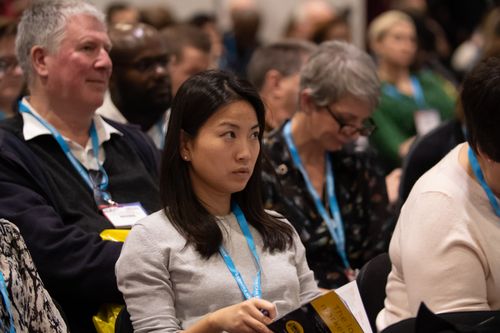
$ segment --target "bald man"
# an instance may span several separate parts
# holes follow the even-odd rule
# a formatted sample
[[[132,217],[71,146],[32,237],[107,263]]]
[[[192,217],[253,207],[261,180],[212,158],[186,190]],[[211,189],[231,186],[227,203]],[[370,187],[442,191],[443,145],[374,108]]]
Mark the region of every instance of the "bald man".
[[[312,41],[314,34],[318,29],[337,17],[337,11],[330,1],[322,0],[310,0],[298,2],[299,3],[294,10],[290,22],[289,22],[286,35],[290,38],[295,38],[308,40]]]
[[[168,70],[169,55],[166,47],[157,30],[151,26],[141,23],[135,24],[118,24],[110,27],[109,36],[113,46],[110,55],[113,65],[113,70],[109,84],[109,93],[103,106],[97,111],[102,115],[118,122],[136,124],[151,137],[157,147],[163,148],[166,126],[168,121],[166,113],[170,106],[171,100],[171,82]]]

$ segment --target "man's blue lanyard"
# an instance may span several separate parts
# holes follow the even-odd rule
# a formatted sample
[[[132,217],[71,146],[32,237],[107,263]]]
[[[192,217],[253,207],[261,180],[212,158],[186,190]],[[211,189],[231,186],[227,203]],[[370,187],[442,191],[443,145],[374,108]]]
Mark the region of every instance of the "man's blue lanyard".
[[[469,146],[468,155],[470,164],[473,171],[481,186],[485,192],[496,215],[500,218],[500,207],[496,198],[493,192],[485,180],[481,168],[473,151]]]
[[[325,153],[326,160],[325,167],[327,194],[330,210],[330,216],[328,213],[322,202],[321,198],[314,188],[299,155],[291,134],[291,122],[289,121],[285,124],[284,131],[284,136],[294,163],[301,173],[307,186],[308,191],[313,198],[317,210],[324,220],[333,239],[334,239],[337,251],[346,269],[349,269],[350,267],[345,247],[345,239],[344,228],[339,206],[336,198],[334,181],[334,177],[331,157],[329,153]]]
[[[261,268],[259,259],[252,234],[251,233],[246,218],[238,205],[234,203],[232,206],[232,210],[245,237],[249,248],[253,256],[258,269],[253,284],[253,293],[250,293],[240,273],[237,269],[229,254],[221,244],[219,251],[226,265],[236,281],[245,298],[245,299],[258,298],[262,298],[261,281]]]
[[[0,291],[1,297],[5,306],[5,308],[9,316],[9,330],[6,330],[8,329],[2,327],[2,323],[0,320],[0,331],[5,332],[11,333],[15,333],[16,331],[15,329],[13,316],[10,305],[6,283],[4,279],[4,275],[0,272]]]
[[[426,108],[426,103],[422,88],[420,83],[418,79],[415,75],[411,75],[410,79],[413,91],[413,97],[416,103],[420,109]],[[383,89],[385,93],[395,98],[401,98],[402,95],[393,84],[386,84]]]
[[[102,178],[100,184],[94,185],[94,182],[87,171],[72,153],[68,145],[60,133],[50,124],[35,114],[23,103],[19,101],[19,111],[29,114],[35,118],[38,122],[48,129],[63,151],[67,158],[92,191],[98,190],[103,200],[109,204],[113,204],[110,194],[106,191],[109,183],[108,176],[103,167],[99,162],[98,154],[99,152],[99,141],[97,132],[93,121],[90,130],[90,136],[92,141],[93,153],[99,168]]]

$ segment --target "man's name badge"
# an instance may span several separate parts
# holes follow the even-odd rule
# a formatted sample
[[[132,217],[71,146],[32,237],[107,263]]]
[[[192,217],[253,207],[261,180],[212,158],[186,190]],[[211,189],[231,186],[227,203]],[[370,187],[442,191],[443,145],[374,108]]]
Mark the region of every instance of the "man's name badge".
[[[135,203],[119,204],[107,207],[102,209],[103,215],[113,224],[115,228],[128,228],[132,227],[135,223],[141,219],[146,217],[147,213],[139,202],[133,202]]]

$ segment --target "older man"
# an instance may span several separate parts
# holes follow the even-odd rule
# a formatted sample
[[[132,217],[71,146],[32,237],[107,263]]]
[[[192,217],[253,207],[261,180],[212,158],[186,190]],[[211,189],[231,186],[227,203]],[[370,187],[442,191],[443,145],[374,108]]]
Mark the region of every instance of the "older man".
[[[306,41],[290,39],[277,42],[264,46],[258,48],[253,54],[247,69],[247,78],[258,90],[260,95],[266,104],[266,126],[268,130],[281,126],[286,120],[290,119],[298,108],[298,96],[299,90],[300,70],[310,54],[316,49],[315,44]]]
[[[91,318],[101,304],[123,300],[116,286],[114,267],[121,249],[121,243],[101,240],[100,234],[103,230],[128,225],[136,219],[160,208],[157,184],[157,151],[150,140],[140,131],[120,124],[105,121],[94,112],[102,104],[112,67],[108,52],[111,46],[102,14],[85,1],[67,0],[36,2],[25,11],[19,25],[16,48],[20,64],[27,78],[30,95],[23,99],[18,116],[0,123],[0,214],[16,224],[24,237],[46,287],[54,298],[63,306],[72,332],[88,332],[93,330]]]

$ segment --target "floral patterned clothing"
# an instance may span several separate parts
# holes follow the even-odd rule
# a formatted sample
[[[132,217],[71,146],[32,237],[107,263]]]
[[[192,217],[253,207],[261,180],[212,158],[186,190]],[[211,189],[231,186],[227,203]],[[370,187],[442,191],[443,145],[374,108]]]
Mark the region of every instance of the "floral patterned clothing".
[[[282,214],[293,224],[306,248],[306,253],[309,265],[313,271],[320,287],[329,289],[336,288],[348,282],[344,267],[336,248],[334,240],[321,216],[317,211],[312,195],[308,192],[306,184],[300,171],[294,164],[284,137],[283,126],[270,134],[264,141],[263,149],[270,163],[263,171],[264,188],[263,192],[266,208],[274,210]],[[356,269],[378,254],[387,250],[395,219],[389,206],[383,172],[370,151],[359,152],[343,150],[331,153],[335,192],[343,222],[347,255],[352,268]]]
[[[3,219],[0,219],[0,271],[3,275],[5,280],[9,299],[11,312],[14,320],[14,326],[17,333],[60,333],[67,332],[66,325],[50,296],[44,287],[39,275],[34,265],[30,254],[22,237],[17,227],[13,224]],[[10,326],[9,320],[10,316],[1,300],[0,301],[0,328],[5,329]]]

